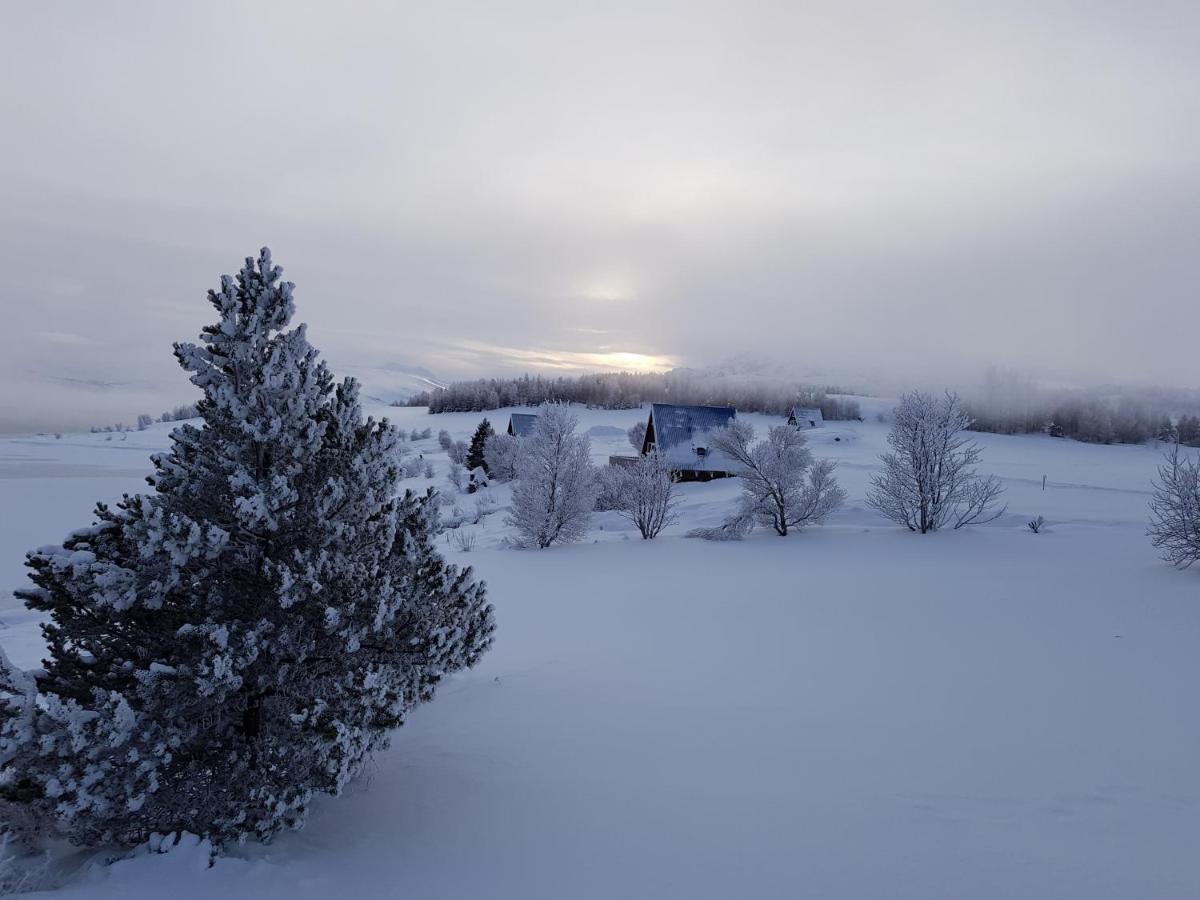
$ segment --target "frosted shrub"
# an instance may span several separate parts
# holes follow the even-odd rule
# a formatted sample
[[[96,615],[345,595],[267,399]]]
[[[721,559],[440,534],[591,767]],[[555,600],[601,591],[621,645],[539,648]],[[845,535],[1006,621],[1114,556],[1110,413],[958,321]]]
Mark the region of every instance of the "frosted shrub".
[[[1176,444],[1168,451],[1164,462],[1159,468],[1150,507],[1150,520],[1148,531],[1152,543],[1165,561],[1178,568],[1187,568],[1200,560],[1200,459],[1184,457]]]
[[[448,456],[454,465],[464,466],[466,462],[468,453],[468,445],[462,441],[453,441],[446,451]]]
[[[499,483],[510,481],[515,478],[521,442],[521,438],[505,433],[498,433],[490,436],[485,441],[483,454],[489,477]]]
[[[832,475],[836,464],[829,460],[816,460],[808,449],[804,435],[789,425],[772,426],[764,440],[752,444],[754,430],[747,423],[736,421],[713,435],[712,446],[739,464],[742,489],[741,503],[736,519],[742,523],[732,529],[734,534],[747,523],[768,526],[781,536],[786,536],[790,530],[821,522],[844,502],[845,495]]]
[[[601,512],[617,510],[621,506],[625,489],[626,471],[622,466],[608,465],[598,468],[596,482],[596,497],[594,503],[594,509]]]
[[[634,450],[640,454],[644,443],[647,430],[647,421],[640,421],[626,431],[628,442]]]
[[[475,548],[477,540],[476,532],[472,529],[464,527],[460,527],[448,532],[448,540],[450,544],[454,549],[464,553],[470,552]]]
[[[629,467],[608,467],[614,472],[618,473],[616,481],[616,511],[635,525],[643,539],[653,539],[668,525],[677,520],[677,499],[672,469],[656,453],[639,458],[635,464]]]

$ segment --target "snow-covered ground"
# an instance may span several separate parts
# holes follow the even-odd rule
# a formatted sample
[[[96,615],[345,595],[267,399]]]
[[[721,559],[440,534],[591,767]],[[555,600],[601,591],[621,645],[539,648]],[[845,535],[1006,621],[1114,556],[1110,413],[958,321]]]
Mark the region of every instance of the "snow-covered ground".
[[[921,537],[899,530],[865,508],[862,496],[887,432],[868,403],[865,423],[833,423],[809,436],[816,453],[835,458],[850,501],[826,526],[782,539],[762,531],[741,542],[719,544],[683,539],[685,529],[718,522],[733,504],[737,481],[684,485],[681,521],[650,543],[614,514],[597,515],[588,542],[538,552],[505,547],[507,487],[460,498],[446,516],[474,520],[479,497],[488,496],[472,553],[444,545],[455,562],[470,563],[489,584],[499,626],[496,645],[477,669],[448,681],[434,703],[416,711],[371,773],[341,798],[318,801],[303,831],[237,850],[208,868],[207,849],[189,844],[103,866],[101,855],[76,851],[62,860],[63,897],[762,898],[1194,898],[1200,895],[1200,712],[1200,572],[1176,572],[1158,561],[1144,534],[1147,499],[1158,456],[1153,447],[1101,447],[1041,437],[980,435],[985,468],[1004,479],[1010,512],[991,526]],[[23,552],[89,522],[91,504],[141,489],[149,452],[166,447],[169,425],[140,433],[0,439],[0,589],[21,584]],[[630,451],[622,433],[642,412],[579,410],[597,459]],[[41,649],[35,618],[5,598],[0,641],[18,664],[36,665]],[[466,439],[482,415],[378,408],[404,428],[444,428]],[[430,439],[410,446],[433,461],[443,488],[447,458]],[[1036,536],[1023,523],[1040,513],[1049,527]],[[502,429],[508,411],[487,414]],[[760,429],[774,421],[747,416]]]

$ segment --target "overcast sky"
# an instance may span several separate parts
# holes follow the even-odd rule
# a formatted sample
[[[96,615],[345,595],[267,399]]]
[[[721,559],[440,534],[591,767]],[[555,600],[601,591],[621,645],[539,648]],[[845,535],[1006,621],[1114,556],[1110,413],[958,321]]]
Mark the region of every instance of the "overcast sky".
[[[336,363],[425,365],[442,379],[534,369],[701,366],[759,352],[795,371],[956,380],[999,364],[1053,379],[1154,381],[1195,386],[1200,379],[1200,3],[1190,2],[872,3],[551,3],[279,3],[11,3],[0,29],[0,377],[0,429],[123,419],[190,397],[168,347],[212,319],[204,292],[265,243],[297,284],[297,306],[314,342]]]

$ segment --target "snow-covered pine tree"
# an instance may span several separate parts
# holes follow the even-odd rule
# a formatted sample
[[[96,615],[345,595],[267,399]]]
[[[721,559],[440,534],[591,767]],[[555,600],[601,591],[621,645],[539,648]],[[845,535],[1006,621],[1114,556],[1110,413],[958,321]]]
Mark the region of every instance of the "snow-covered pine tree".
[[[301,325],[289,331],[293,291],[266,251],[208,295],[220,319],[203,330],[201,345],[177,344],[176,357],[204,396],[198,407],[203,422],[178,426],[170,451],[154,458],[153,492],[98,506],[94,525],[27,556],[35,588],[19,592],[31,608],[50,614],[44,633],[50,651],[31,698],[19,679],[7,678],[1,747],[0,797],[36,809],[76,843],[138,843],[153,833],[185,830],[226,842],[300,825],[313,792],[337,793],[446,673],[472,665],[490,644],[494,623],[482,583],[442,561],[430,544],[437,514],[433,495],[397,497],[397,437],[389,423],[363,420],[353,380],[336,386]]]
[[[579,540],[586,534],[596,494],[596,474],[590,459],[590,442],[586,436],[576,434],[577,418],[566,405],[548,404],[541,407],[532,431],[522,439],[517,468],[517,484],[513,491],[511,513],[506,522],[517,529],[521,544],[545,549],[555,543],[567,543]]]
[[[465,460],[465,465],[469,472],[481,467],[488,472],[488,466],[485,454],[486,441],[495,433],[488,419],[484,418],[473,434]]]

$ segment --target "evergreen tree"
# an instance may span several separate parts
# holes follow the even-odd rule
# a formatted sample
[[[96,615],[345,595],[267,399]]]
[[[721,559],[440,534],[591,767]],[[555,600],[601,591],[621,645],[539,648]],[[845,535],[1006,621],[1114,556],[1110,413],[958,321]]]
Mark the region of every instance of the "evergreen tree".
[[[445,674],[472,665],[490,644],[494,620],[481,583],[438,558],[430,539],[437,526],[434,495],[396,497],[399,474],[398,436],[386,421],[363,420],[353,380],[336,385],[301,326],[286,331],[293,312],[292,290],[266,250],[208,296],[220,319],[203,330],[200,344],[176,344],[176,358],[202,392],[199,423],[176,427],[169,452],[153,458],[152,492],[97,507],[95,524],[27,557],[35,588],[19,592],[30,608],[50,614],[44,633],[50,654],[32,687],[12,675],[0,680],[6,698],[0,747],[2,799],[37,810],[76,843],[138,843],[153,833],[186,830],[224,842],[301,825],[313,792],[336,794]]]
[[[487,472],[488,466],[485,455],[486,441],[496,433],[485,417],[474,432],[466,457],[465,466],[469,472],[481,467]]]

